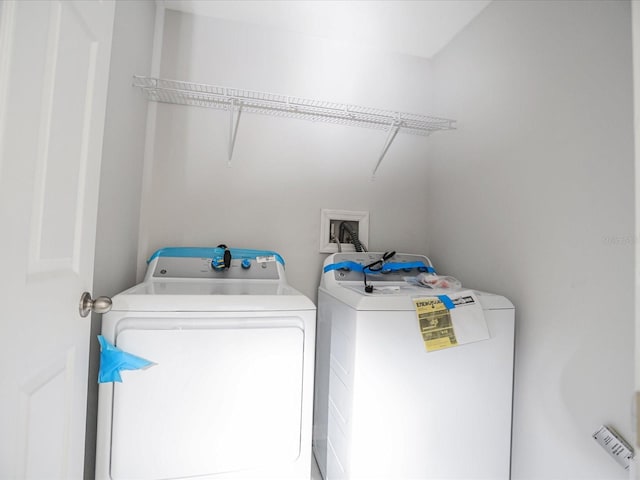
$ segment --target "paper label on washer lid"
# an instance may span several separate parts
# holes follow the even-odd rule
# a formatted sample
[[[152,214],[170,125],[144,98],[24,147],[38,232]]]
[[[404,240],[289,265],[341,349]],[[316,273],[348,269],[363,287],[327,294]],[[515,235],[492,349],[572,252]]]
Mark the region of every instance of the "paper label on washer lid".
[[[275,262],[276,261],[276,257],[273,255],[269,256],[257,256],[256,258],[256,262],[259,263]]]
[[[413,298],[425,348],[429,352],[489,339],[490,334],[483,310],[476,297],[474,292],[468,290],[451,292],[447,295],[438,295]]]
[[[415,306],[424,345],[428,352],[434,351],[456,346],[458,342],[455,334],[449,309],[445,305],[442,300],[436,297],[414,298]]]

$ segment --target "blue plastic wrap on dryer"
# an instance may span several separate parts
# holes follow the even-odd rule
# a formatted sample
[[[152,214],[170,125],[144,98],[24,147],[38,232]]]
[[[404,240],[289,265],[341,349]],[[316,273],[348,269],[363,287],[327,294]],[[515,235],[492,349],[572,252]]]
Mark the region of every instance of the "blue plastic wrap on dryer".
[[[154,259],[158,257],[184,257],[207,258],[215,258],[224,253],[224,248],[218,247],[169,247],[160,249],[153,253],[146,263],[150,263]],[[262,257],[274,257],[280,264],[285,265],[284,259],[277,253],[273,251],[248,249],[228,248],[233,259],[254,259]]]
[[[98,338],[101,347],[100,360],[100,367],[98,377],[98,383],[123,382],[120,373],[123,370],[133,370],[144,369],[156,364],[150,361],[123,351],[109,342],[100,334]]]

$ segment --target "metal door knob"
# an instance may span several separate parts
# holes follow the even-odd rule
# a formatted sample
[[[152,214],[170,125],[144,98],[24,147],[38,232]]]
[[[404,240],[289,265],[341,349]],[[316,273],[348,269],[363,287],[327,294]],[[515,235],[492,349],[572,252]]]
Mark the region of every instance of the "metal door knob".
[[[101,314],[106,313],[111,310],[112,304],[111,298],[103,296],[97,297],[94,301],[91,297],[91,294],[88,292],[84,292],[81,297],[79,307],[79,312],[81,317],[87,317],[90,312],[100,313]]]

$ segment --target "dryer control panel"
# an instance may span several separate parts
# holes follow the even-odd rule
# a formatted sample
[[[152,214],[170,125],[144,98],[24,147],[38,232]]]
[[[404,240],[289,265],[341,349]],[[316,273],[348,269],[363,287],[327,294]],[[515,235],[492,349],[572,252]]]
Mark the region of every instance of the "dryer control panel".
[[[277,252],[266,250],[260,250],[233,248],[227,248],[224,244],[217,247],[167,247],[158,250],[149,258],[145,281],[173,279],[247,280],[268,280],[286,283],[286,277],[284,269],[284,260]]]
[[[191,257],[160,257],[156,259],[157,263],[153,266],[152,278],[191,278],[236,280],[277,280],[281,278],[277,261],[273,258],[243,259],[232,259],[229,268],[222,270],[216,270],[211,266],[212,258],[203,257],[199,258]]]

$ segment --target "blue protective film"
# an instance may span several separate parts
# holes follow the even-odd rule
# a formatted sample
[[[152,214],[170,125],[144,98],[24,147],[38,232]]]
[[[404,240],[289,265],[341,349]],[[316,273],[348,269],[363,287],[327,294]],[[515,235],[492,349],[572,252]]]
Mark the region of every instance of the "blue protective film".
[[[399,271],[412,268],[421,268],[426,269],[427,272],[432,273],[436,273],[433,267],[426,265],[421,261],[398,263],[384,263],[380,271],[372,271],[366,268],[362,265],[356,262],[350,261],[344,261],[327,265],[323,268],[324,274],[330,271],[345,268],[357,272],[363,272],[367,274],[378,273],[383,270],[388,271]]]
[[[224,252],[224,249],[219,247],[168,247],[155,251],[147,261],[149,264],[155,257],[185,257],[208,258],[212,258]],[[242,249],[236,248],[229,248],[233,259],[254,259],[263,256],[274,256],[276,260],[284,266],[285,264],[283,257],[276,252],[265,250]]]
[[[120,373],[123,370],[132,370],[143,369],[155,364],[145,359],[128,353],[116,347],[108,341],[102,335],[98,335],[98,339],[101,347],[100,362],[100,367],[98,377],[98,383],[123,382]]]

